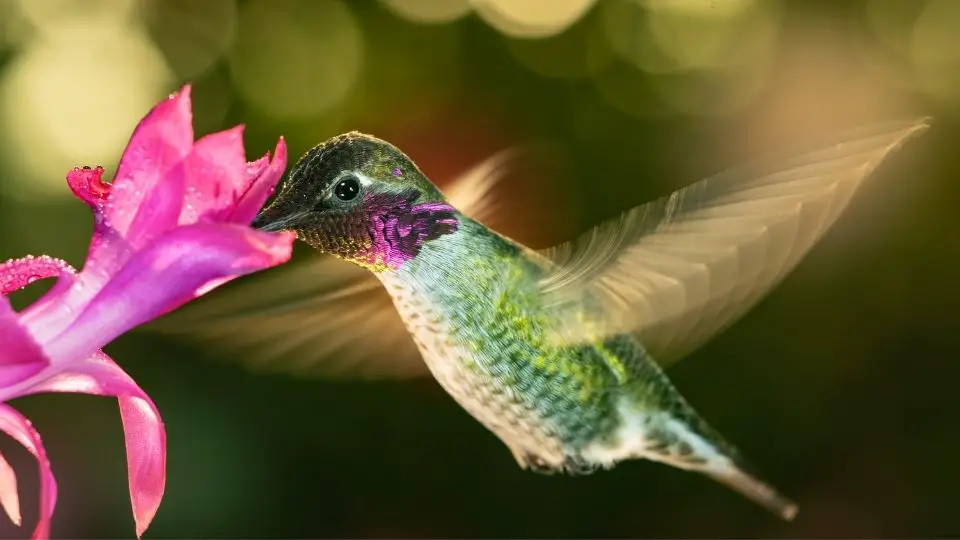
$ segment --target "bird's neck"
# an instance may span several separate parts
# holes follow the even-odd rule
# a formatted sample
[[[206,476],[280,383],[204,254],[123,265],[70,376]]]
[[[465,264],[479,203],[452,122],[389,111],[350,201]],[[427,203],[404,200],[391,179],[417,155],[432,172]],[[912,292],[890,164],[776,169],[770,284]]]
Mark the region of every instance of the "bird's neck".
[[[421,292],[452,293],[452,289],[467,290],[479,280],[490,280],[511,265],[524,264],[519,247],[477,222],[457,212],[457,231],[425,243],[417,255],[399,267],[380,273],[381,280],[399,282]]]

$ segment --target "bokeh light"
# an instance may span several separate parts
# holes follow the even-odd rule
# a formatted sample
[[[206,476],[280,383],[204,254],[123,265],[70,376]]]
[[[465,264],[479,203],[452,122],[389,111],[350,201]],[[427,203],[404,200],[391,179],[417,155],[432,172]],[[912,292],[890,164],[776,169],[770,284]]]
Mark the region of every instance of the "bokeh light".
[[[12,47],[27,40],[33,32],[33,28],[29,21],[22,12],[16,0],[4,0],[0,2],[0,53]]]
[[[652,38],[661,50],[674,61],[676,69],[683,70],[694,68],[717,68],[758,63],[761,67],[774,49],[774,43],[779,28],[777,18],[779,2],[775,0],[739,0],[729,3],[723,2],[729,9],[692,9],[693,1],[669,3],[665,0],[647,2],[647,22]]]
[[[726,8],[708,9],[713,3],[708,2],[657,0],[642,2],[638,0],[614,0],[606,5],[602,19],[607,37],[615,51],[645,71],[656,73],[680,72],[696,69],[717,69],[746,64],[763,64],[775,49],[774,43],[778,33],[779,1],[775,0],[764,1],[744,0],[723,4]]]
[[[613,55],[597,25],[582,21],[563,33],[539,39],[528,39],[510,38],[506,39],[508,49],[518,61],[533,72],[545,77],[571,79],[579,79],[588,77],[609,66],[614,59]]]
[[[3,75],[0,102],[4,130],[3,151],[7,159],[18,166],[19,174],[6,176],[6,182],[17,182],[4,191],[24,197],[45,196],[61,197],[70,195],[64,188],[64,177],[69,169],[80,164],[113,164],[129,137],[131,128],[154,102],[163,95],[173,81],[161,53],[132,20],[128,2],[91,2],[90,9],[77,11],[71,16],[70,2],[58,7],[49,3],[24,1],[20,6],[24,15],[37,29],[36,35],[22,46]]]
[[[449,23],[468,15],[472,10],[471,0],[379,0],[384,5],[398,15],[411,21],[428,24]]]
[[[754,5],[759,0],[634,0],[652,12],[669,12],[674,14],[708,18],[728,19],[737,16]]]
[[[233,80],[242,95],[261,111],[278,119],[308,118],[323,114],[339,104],[354,86],[362,70],[364,58],[361,30],[347,3],[337,0],[252,0],[241,5],[239,20],[239,35],[231,60]]]
[[[914,23],[925,8],[928,0],[867,0],[863,6],[863,15],[866,25],[872,32],[872,37],[876,38],[886,51],[903,57],[907,55]]]
[[[775,0],[762,2],[743,0],[718,5],[713,2],[693,0],[612,0],[601,6],[598,22],[608,45],[623,61],[615,64],[612,70],[598,75],[594,80],[600,90],[614,105],[631,114],[646,115],[645,107],[638,108],[632,101],[617,99],[620,94],[635,94],[639,86],[646,88],[664,104],[686,114],[728,114],[748,104],[762,89],[769,73],[779,31],[779,2]],[[628,72],[631,66],[649,76]]]
[[[519,38],[541,38],[555,35],[565,30],[586,14],[597,0],[471,0],[478,15],[491,26],[509,36]]]
[[[102,25],[107,26],[118,24],[124,25],[134,23],[142,4],[140,0],[91,0],[87,2],[78,2],[74,0],[13,0],[22,14],[39,32],[52,36],[69,27],[83,27],[94,31]]]
[[[949,103],[955,107],[960,107],[960,3],[952,0],[930,0],[916,21],[912,30],[910,53],[918,75],[920,87],[936,99]]]
[[[871,47],[869,41],[863,47],[863,55],[876,65],[878,72],[891,84],[921,93],[956,110],[960,108],[960,31],[960,3],[947,0],[869,0],[864,7],[864,17],[874,39],[882,44],[882,48]]]
[[[141,9],[152,38],[163,52],[169,65],[178,78],[193,79],[203,74],[229,49],[235,37],[237,24],[237,6],[235,0],[145,0],[145,4]]]

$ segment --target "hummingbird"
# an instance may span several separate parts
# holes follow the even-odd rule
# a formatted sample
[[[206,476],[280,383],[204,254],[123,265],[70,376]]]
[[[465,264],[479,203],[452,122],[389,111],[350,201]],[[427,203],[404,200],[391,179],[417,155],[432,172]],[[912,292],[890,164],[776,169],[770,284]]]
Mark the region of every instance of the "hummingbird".
[[[548,474],[585,475],[634,459],[645,459],[703,474],[735,490],[784,519],[793,520],[799,507],[760,476],[739,451],[695,411],[666,375],[663,366],[685,356],[736,321],[789,273],[838,218],[862,183],[894,149],[929,126],[930,118],[873,125],[841,134],[832,144],[780,157],[763,158],[716,175],[629,210],[558,246],[536,251],[496,231],[495,184],[503,175],[505,153],[486,160],[441,192],[407,155],[390,143],[356,131],[336,136],[311,149],[294,165],[274,198],[252,224],[263,231],[289,231],[324,255],[206,299],[180,319],[177,330],[234,348],[234,357],[257,369],[329,376],[404,377],[431,375],[455,401],[503,442],[521,468]]]

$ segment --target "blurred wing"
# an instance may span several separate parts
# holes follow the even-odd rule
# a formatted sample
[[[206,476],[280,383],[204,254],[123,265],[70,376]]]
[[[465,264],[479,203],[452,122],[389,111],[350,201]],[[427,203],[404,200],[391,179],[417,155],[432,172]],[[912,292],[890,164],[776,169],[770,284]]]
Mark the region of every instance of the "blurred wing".
[[[740,317],[787,274],[837,219],[860,184],[894,148],[929,126],[929,118],[909,122],[891,123],[847,133],[838,144],[783,160],[765,160],[700,181],[662,199],[635,208],[570,242],[541,252],[556,264],[539,283],[545,304],[557,314],[559,323],[554,336],[559,342],[573,343],[622,332],[636,332],[655,359],[665,363],[682,358]]]
[[[308,376],[378,378],[403,378],[427,375],[428,370],[385,289],[370,272],[330,256],[314,256],[303,262],[293,262],[283,267],[233,282],[154,323],[147,329],[162,333],[178,335],[189,341],[207,345],[220,356],[235,360],[258,372],[282,372]],[[493,189],[506,172],[508,163],[518,155],[516,151],[505,151],[492,156],[457,179],[446,190],[451,204],[475,219],[495,226],[501,214],[493,200]]]
[[[518,159],[521,155],[521,151],[517,149],[508,149],[497,153],[478,164],[449,184],[443,191],[449,202],[464,214],[494,230],[499,230],[505,225],[501,222],[507,215],[497,202],[494,189],[509,171],[511,163]]]
[[[332,257],[315,255],[309,259],[228,284],[207,296],[157,322],[152,330],[181,336],[186,340],[209,346],[216,354],[241,363],[256,372],[281,372],[307,376],[375,378],[401,378],[425,375],[428,371],[393,305],[391,298],[376,278],[366,270]]]

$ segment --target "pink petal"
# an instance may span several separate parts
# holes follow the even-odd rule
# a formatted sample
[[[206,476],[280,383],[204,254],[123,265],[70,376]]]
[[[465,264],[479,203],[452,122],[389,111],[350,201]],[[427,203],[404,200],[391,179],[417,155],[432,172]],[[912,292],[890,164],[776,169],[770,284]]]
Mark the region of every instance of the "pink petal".
[[[156,406],[146,393],[113,361],[101,351],[97,351],[93,356],[72,364],[65,370],[29,389],[28,393],[53,392],[69,392],[118,397],[124,432],[127,460],[129,489],[138,538],[146,530],[157,512],[165,489],[166,437],[164,426]]]
[[[186,178],[187,172],[184,161],[176,164],[165,173],[163,177],[144,198],[139,207],[135,208],[131,207],[128,211],[135,211],[136,215],[127,233],[122,235],[127,245],[135,250],[141,249],[158,237],[177,225],[179,217],[184,207],[186,192]]]
[[[48,321],[55,322],[58,317],[66,317],[70,315],[60,301],[76,280],[75,270],[63,261],[43,255],[38,257],[28,256],[21,259],[8,261],[0,266],[0,281],[4,282],[3,291],[15,290],[39,278],[58,276],[56,284],[50,289],[37,301],[32,304],[20,314],[20,324],[31,332],[35,340],[40,341],[44,339],[43,332],[32,326],[30,321],[46,317]]]
[[[40,342],[45,342],[61,332],[75,319],[84,305],[103,287],[113,274],[121,268],[134,250],[106,218],[106,207],[112,185],[102,183],[102,167],[92,168],[75,168],[67,175],[67,181],[74,193],[94,210],[95,224],[87,259],[81,274],[68,282],[62,279],[58,281],[56,295],[52,289],[43,300],[32,305],[23,312],[22,320]],[[136,213],[136,209],[132,209],[130,213]],[[182,173],[177,176],[182,179]]]
[[[263,169],[259,161],[254,163],[251,172],[256,175],[250,182],[250,186],[237,202],[227,219],[231,222],[245,224],[250,224],[273,192],[286,167],[287,159],[287,148],[284,140],[281,136],[276,146],[273,159],[267,168]]]
[[[294,234],[274,234],[255,231],[246,226],[231,224],[197,224],[176,228],[135,254],[90,303],[74,323],[43,347],[51,357],[77,359],[87,356],[129,329],[164,314],[209,290],[208,284],[264,269],[287,261],[291,254]]]
[[[40,493],[39,520],[32,537],[36,539],[44,539],[49,538],[50,521],[54,510],[57,496],[57,489],[55,480],[40,437],[29,421],[14,409],[6,404],[0,404],[0,429],[14,438],[36,457],[39,465],[40,477]]]
[[[189,84],[179,92],[160,102],[138,124],[122,156],[114,182],[109,185],[102,183],[102,168],[76,168],[68,174],[67,181],[74,193],[95,211],[95,228],[86,263],[76,283],[59,304],[60,314],[48,320],[49,313],[25,313],[26,322],[39,340],[44,341],[59,333],[75,319],[80,310],[124,264],[133,252],[176,225],[184,200],[186,184],[183,160],[189,155],[193,145],[193,137],[190,89]],[[44,318],[43,325],[33,324]]]
[[[252,162],[247,162],[245,185],[247,190],[252,186],[255,180],[263,173],[270,163],[270,153],[268,152],[260,158]]]
[[[73,322],[90,299],[98,293],[115,272],[119,270],[129,257],[132,250],[116,231],[107,225],[99,224],[95,227],[89,255],[83,270],[79,275],[62,274],[56,285],[42,298],[24,310],[21,316],[21,321],[31,332],[38,342],[45,343],[60,333]]]
[[[121,158],[106,209],[106,220],[125,238],[131,235],[135,217],[134,212],[142,207],[144,202],[149,200],[155,188],[165,180],[169,172],[189,154],[193,144],[193,136],[191,102],[191,89],[188,84],[178,92],[156,105],[138,124]],[[149,221],[138,221],[137,226],[150,228],[156,225]]]
[[[104,171],[103,167],[99,166],[92,168],[86,166],[74,168],[67,176],[68,185],[77,197],[86,203],[94,210],[97,217],[101,217],[108,196],[110,192],[111,185],[103,182],[102,177]]]
[[[76,280],[76,271],[64,261],[44,255],[42,256],[28,256],[21,259],[8,261],[0,266],[0,280],[4,294],[22,287],[36,280],[49,277],[58,276],[56,284],[50,289],[37,301],[32,304],[19,316],[22,326],[30,330],[36,340],[44,339],[29,322],[45,316],[67,315],[59,301],[67,292]]]
[[[4,455],[0,454],[0,504],[10,519],[15,525],[20,526],[22,522],[20,510],[16,473],[3,456]]]
[[[21,324],[20,317],[13,309],[5,297],[0,297],[0,342],[2,349],[0,356],[0,387],[8,388],[38,373],[49,365],[49,360],[27,328]],[[0,265],[0,293],[5,295],[21,288],[39,279],[61,275],[72,277],[74,270],[64,261],[46,256],[35,257],[29,256],[20,259],[10,260]],[[42,307],[48,298],[58,296],[63,288],[69,285],[71,278],[59,283],[38,303]]]
[[[238,194],[247,188],[246,172],[247,167],[243,142],[243,125],[227,130],[211,134],[197,141],[185,164],[188,179],[187,199],[179,221],[181,225],[194,223],[199,220],[206,221],[232,206]]]
[[[23,381],[37,374],[49,365],[49,361],[40,347],[29,333],[20,324],[18,316],[5,297],[0,297],[0,343],[3,347],[0,351],[0,387],[7,388]]]
[[[6,295],[22,288],[40,279],[61,276],[65,274],[75,274],[75,270],[65,261],[44,255],[42,256],[28,256],[18,259],[13,259],[0,264],[0,295]]]

